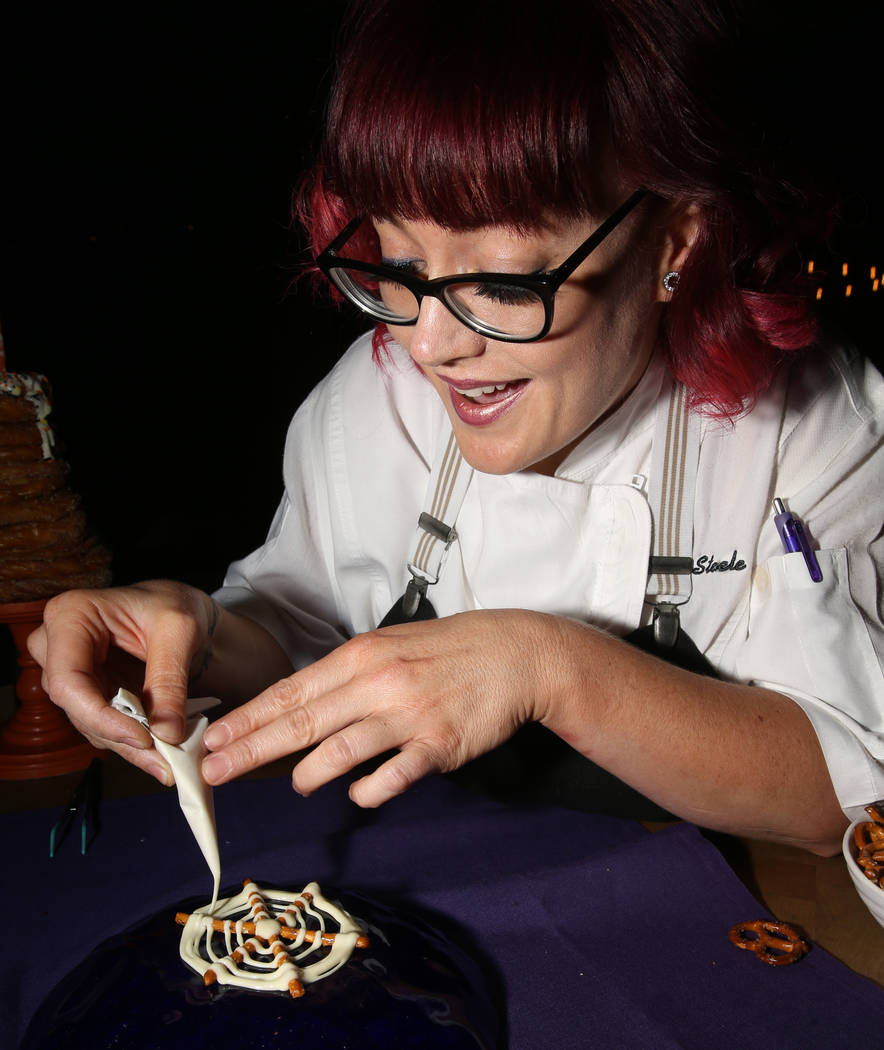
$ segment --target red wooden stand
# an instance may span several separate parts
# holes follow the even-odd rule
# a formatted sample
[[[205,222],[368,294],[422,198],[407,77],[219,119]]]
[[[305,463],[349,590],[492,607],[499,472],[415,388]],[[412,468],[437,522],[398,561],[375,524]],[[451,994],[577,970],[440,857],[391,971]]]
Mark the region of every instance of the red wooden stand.
[[[26,644],[29,634],[41,624],[45,601],[0,604],[0,623],[8,624],[14,638],[21,670],[16,685],[16,695],[20,703],[12,719],[0,729],[0,780],[32,779],[58,775],[86,768],[98,752],[72,726],[60,708],[53,704],[41,686],[41,669],[29,655]]]

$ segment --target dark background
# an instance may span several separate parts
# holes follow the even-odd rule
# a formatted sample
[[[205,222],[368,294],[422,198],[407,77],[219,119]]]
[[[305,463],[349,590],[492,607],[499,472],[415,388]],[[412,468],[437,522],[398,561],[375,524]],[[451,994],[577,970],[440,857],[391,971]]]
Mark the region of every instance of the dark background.
[[[328,369],[355,329],[336,310],[312,303],[306,291],[289,292],[304,246],[289,224],[290,191],[311,154],[329,74],[335,29],[343,4],[325,0],[226,24],[216,21],[204,32],[173,22],[114,27],[104,17],[30,29],[24,41],[34,64],[21,61],[7,95],[0,247],[0,309],[9,369],[45,372],[53,385],[56,425],[93,526],[112,548],[117,583],[163,574],[212,588],[218,584],[228,561],[260,543],[280,495],[281,452],[287,423],[301,398]]]
[[[164,574],[211,589],[219,583],[228,561],[259,545],[281,493],[281,451],[288,422],[296,406],[364,324],[289,288],[304,249],[298,233],[289,226],[289,192],[313,153],[342,2],[323,0],[225,15],[215,6],[211,23],[195,27],[143,7],[126,15],[82,11],[64,15],[39,12],[30,22],[3,26],[0,234],[0,312],[10,370],[45,372],[54,387],[55,421],[93,527],[113,551],[116,583]],[[880,359],[881,303],[856,274],[884,261],[877,173],[868,143],[879,138],[881,97],[876,80],[878,32],[866,19],[872,5],[847,4],[823,15],[825,5],[801,4],[799,18],[767,15],[760,48],[781,57],[774,83],[759,79],[758,94],[784,93],[792,139],[836,172],[846,192],[845,222],[832,245],[832,259],[850,258],[856,293],[848,302],[839,276],[828,283],[824,302]]]

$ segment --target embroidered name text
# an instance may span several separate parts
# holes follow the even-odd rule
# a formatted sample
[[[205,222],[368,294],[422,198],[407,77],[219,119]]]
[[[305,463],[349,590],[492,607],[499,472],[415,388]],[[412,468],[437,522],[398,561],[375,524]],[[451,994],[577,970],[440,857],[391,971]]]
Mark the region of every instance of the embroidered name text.
[[[744,560],[738,559],[736,550],[735,549],[729,561],[716,561],[714,554],[701,556],[696,560],[696,564],[692,570],[692,574],[699,575],[713,572],[738,571],[746,569],[746,564]]]

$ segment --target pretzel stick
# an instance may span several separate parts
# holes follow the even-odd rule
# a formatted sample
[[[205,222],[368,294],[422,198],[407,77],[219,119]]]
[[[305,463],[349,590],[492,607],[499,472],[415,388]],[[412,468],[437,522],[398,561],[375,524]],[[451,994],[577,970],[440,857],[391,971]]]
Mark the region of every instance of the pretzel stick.
[[[321,938],[321,944],[328,945],[334,943],[337,936],[336,932],[307,930],[300,930],[282,926],[278,935],[285,939],[293,940],[303,935],[303,939],[309,943],[313,943],[318,933]],[[234,921],[217,919],[212,921],[212,929],[217,932],[225,932],[236,925]],[[257,936],[255,922],[244,921],[240,925],[243,934],[250,936]],[[361,935],[356,939],[356,947],[365,948],[369,946],[369,940],[367,936]],[[189,913],[176,913],[175,920],[179,925],[185,925],[189,917]]]
[[[312,902],[313,898],[313,894],[306,890],[301,893],[300,898],[296,898],[290,902],[290,906],[294,905],[303,911],[306,902]],[[251,884],[255,884],[253,879],[247,878],[243,880],[242,884],[244,888]],[[260,890],[255,891],[260,894]]]
[[[288,984],[289,995],[293,998],[297,998],[302,997],[305,993],[304,987],[297,978],[292,978]],[[218,978],[214,970],[210,967],[205,973],[203,977],[204,985],[207,986],[217,983]]]
[[[865,812],[871,817],[873,821],[879,824],[884,824],[884,800],[877,802],[869,805],[865,807]]]

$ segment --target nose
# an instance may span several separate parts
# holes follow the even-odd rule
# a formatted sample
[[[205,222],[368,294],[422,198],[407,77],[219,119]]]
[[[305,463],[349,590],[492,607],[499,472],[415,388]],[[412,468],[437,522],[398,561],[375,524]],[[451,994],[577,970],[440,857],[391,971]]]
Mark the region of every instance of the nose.
[[[417,323],[410,328],[399,330],[400,340],[406,342],[410,355],[417,364],[427,367],[436,367],[462,358],[478,356],[485,351],[485,338],[465,326],[439,300],[427,297],[422,300]]]

